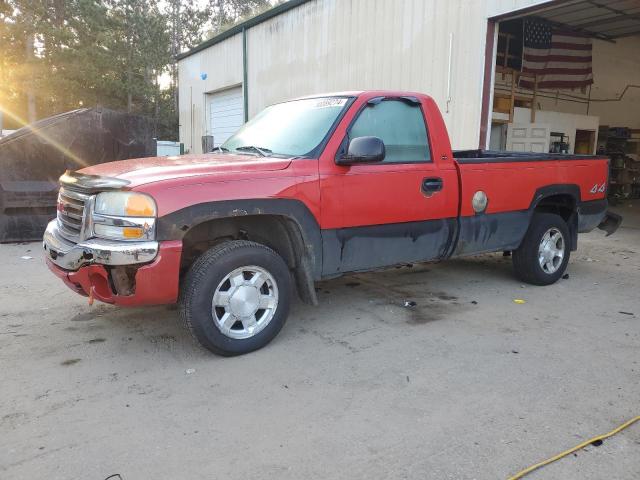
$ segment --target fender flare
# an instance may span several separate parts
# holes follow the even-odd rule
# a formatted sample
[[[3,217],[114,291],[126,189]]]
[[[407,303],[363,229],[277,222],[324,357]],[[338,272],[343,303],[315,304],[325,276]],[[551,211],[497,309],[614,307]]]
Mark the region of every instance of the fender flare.
[[[320,227],[315,217],[306,205],[298,200],[273,198],[275,199],[247,199],[215,201],[195,204],[173,212],[158,218],[156,228],[156,234],[158,241],[175,240],[182,240],[193,227],[212,220],[247,216],[274,215],[285,217],[296,225],[302,238],[306,251],[305,253],[310,264],[313,278],[318,280],[321,276],[322,266],[322,236]]]
[[[531,202],[529,210],[533,212],[539,203],[546,198],[553,196],[566,194],[570,195],[574,200],[577,207],[581,200],[581,191],[579,186],[575,184],[553,184],[538,188],[535,192]]]
[[[547,198],[559,195],[568,195],[574,199],[574,209],[568,221],[568,225],[571,237],[571,250],[574,251],[577,249],[578,234],[578,222],[579,208],[581,201],[581,191],[579,185],[575,184],[552,184],[537,189],[534,195],[529,208],[529,224],[535,210],[540,203]]]

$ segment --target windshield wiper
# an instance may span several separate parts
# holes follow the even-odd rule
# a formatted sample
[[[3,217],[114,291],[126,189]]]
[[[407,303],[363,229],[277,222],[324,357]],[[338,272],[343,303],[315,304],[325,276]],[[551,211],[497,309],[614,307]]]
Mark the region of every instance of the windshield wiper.
[[[272,150],[266,148],[262,148],[254,146],[243,146],[235,148],[236,151],[250,151],[257,152],[260,156],[264,157],[268,156],[268,154],[272,153]]]
[[[219,147],[216,147],[216,151],[223,153],[228,152],[229,152],[229,149],[225,147],[221,146],[217,146]]]

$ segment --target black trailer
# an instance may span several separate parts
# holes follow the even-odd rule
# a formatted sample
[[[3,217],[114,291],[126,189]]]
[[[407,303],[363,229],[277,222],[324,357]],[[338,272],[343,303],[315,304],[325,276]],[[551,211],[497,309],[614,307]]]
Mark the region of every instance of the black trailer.
[[[78,109],[41,120],[0,139],[0,242],[7,242],[40,240],[48,221],[56,215],[58,179],[67,169],[76,170],[91,165],[118,160],[152,156],[156,155],[155,131],[153,122],[147,118],[106,109]]]

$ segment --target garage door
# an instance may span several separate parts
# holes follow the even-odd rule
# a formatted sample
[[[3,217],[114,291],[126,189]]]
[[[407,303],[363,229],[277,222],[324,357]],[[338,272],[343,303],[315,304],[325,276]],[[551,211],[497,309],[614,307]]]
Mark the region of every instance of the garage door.
[[[209,112],[210,126],[209,130],[214,138],[214,146],[218,146],[222,144],[244,124],[242,87],[238,87],[209,95]]]

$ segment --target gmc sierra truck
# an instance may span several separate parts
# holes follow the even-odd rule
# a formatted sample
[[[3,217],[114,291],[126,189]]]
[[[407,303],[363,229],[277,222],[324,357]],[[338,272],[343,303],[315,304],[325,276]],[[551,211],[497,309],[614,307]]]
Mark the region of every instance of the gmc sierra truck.
[[[425,262],[495,251],[512,252],[515,276],[533,285],[550,285],[563,275],[579,234],[599,227],[613,234],[621,219],[607,210],[608,158],[597,156],[452,150],[445,124],[433,98],[415,92],[365,91],[306,97],[272,105],[261,112],[210,154],[126,160],[93,166],[61,176],[57,215],[43,235],[48,267],[74,291],[100,301],[125,306],[179,303],[179,312],[187,327],[204,347],[221,355],[237,355],[261,348],[278,334],[288,315],[294,285],[303,302],[317,304],[314,281],[412,262]]]

